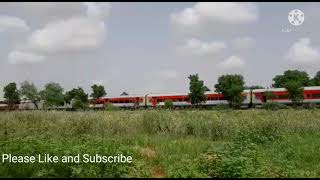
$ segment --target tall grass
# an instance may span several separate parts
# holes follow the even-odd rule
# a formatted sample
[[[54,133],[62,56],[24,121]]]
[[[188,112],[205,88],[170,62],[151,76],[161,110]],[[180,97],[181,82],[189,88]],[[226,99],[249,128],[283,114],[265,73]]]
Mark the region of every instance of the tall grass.
[[[100,164],[59,164],[41,165],[37,164],[27,165],[0,164],[0,176],[5,177],[125,177],[278,177],[320,177],[320,171],[316,162],[317,150],[320,146],[320,143],[314,142],[320,135],[320,111],[316,109],[304,110],[283,109],[278,111],[256,110],[221,111],[197,110],[174,111],[166,110],[109,111],[87,112],[38,111],[0,112],[0,153],[8,152],[28,155],[38,153],[67,154],[90,153],[111,153],[121,152],[133,155],[135,163],[127,165],[116,164],[104,166]],[[298,137],[298,141],[293,140]]]

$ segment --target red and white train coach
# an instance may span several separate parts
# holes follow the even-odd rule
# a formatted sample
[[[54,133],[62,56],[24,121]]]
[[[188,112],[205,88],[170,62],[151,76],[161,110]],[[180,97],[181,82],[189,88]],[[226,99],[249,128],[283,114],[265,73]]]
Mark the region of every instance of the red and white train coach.
[[[276,102],[285,104],[289,104],[293,102],[288,98],[288,91],[284,88],[273,88],[269,89],[258,89],[252,90],[252,103],[258,105],[260,105],[266,102]],[[303,103],[320,103],[320,86],[314,86],[310,87],[304,87],[304,96]],[[269,100],[267,100],[266,96],[266,92],[268,92],[268,91],[273,93],[274,95],[274,97]]]
[[[102,98],[96,101],[97,107],[100,105],[107,103],[111,103],[115,106],[122,107],[163,107],[166,100],[170,100],[172,101],[174,106],[177,107],[183,107],[190,106],[192,105],[187,93],[174,93],[172,94],[151,94],[131,96],[108,97]],[[207,96],[207,100],[200,105],[210,105],[227,104],[227,101],[222,94],[213,91],[209,91],[204,94]],[[251,91],[249,90],[244,90],[242,94],[243,98],[243,104],[244,106],[248,106],[250,104],[251,100]]]
[[[134,96],[128,96],[110,97],[105,97],[101,98],[96,101],[96,107],[98,107],[101,105],[109,103],[113,104],[114,106],[121,107],[134,107],[145,106],[145,98],[147,98],[143,95],[138,95]]]

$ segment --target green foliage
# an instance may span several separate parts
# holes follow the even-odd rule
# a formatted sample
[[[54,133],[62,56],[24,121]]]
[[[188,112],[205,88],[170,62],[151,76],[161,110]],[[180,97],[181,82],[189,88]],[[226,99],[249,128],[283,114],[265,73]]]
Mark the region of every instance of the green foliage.
[[[183,159],[181,162],[181,163],[175,165],[174,167],[170,168],[168,174],[170,178],[198,178],[209,177],[204,171],[203,173],[199,167],[203,164],[197,160],[193,160]]]
[[[262,109],[270,110],[274,110],[287,109],[289,108],[287,105],[276,102],[267,102],[263,104],[262,105]]]
[[[105,104],[105,110],[110,111],[119,110],[119,107],[113,105],[113,104],[109,102]]]
[[[20,163],[0,163],[0,177],[146,177],[287,177],[320,177],[319,163],[320,157],[316,155],[320,147],[318,140],[320,136],[320,125],[319,121],[320,113],[317,109],[285,109],[276,111],[254,110],[242,111],[238,110],[228,111],[188,110],[174,111],[162,110],[77,112],[45,111],[2,112],[0,118],[0,154],[9,152],[18,155],[27,155],[48,154],[60,156],[65,155],[90,154],[115,155],[119,153],[132,156],[134,161],[130,164],[115,163],[111,164],[87,163],[53,163],[49,164],[41,163],[26,164]]]
[[[68,91],[65,95],[64,99],[66,103],[72,103],[72,107],[75,109],[86,109],[88,105],[89,99],[88,101],[88,96],[81,87],[77,87],[79,88],[74,88],[70,91]]]
[[[304,96],[303,91],[304,90],[302,84],[300,82],[296,81],[289,81],[285,83],[284,86],[287,90],[288,91],[289,99],[291,99],[293,104],[295,105],[299,103],[303,100]]]
[[[21,102],[20,101],[20,98],[19,93],[17,89],[16,83],[12,82],[13,83],[10,83],[6,86],[5,86],[3,90],[4,94],[4,98],[6,99],[6,102],[10,108],[17,103]]]
[[[60,106],[64,104],[64,100],[63,89],[59,84],[54,82],[49,82],[51,83],[46,84],[44,90],[40,91],[40,95],[41,99],[45,101],[46,105],[50,107],[55,106]]]
[[[310,82],[309,76],[308,75],[305,71],[293,70],[286,70],[283,75],[278,75],[273,78],[274,83],[272,86],[276,88],[283,88],[287,82],[292,81],[298,82],[302,85],[300,86],[309,86]]]
[[[215,86],[217,92],[222,93],[226,99],[227,99],[230,106],[233,107],[239,107],[241,104],[243,100],[241,94],[244,89],[244,85],[245,83],[243,79],[243,76],[238,74],[232,75],[227,74],[219,77],[218,82]]]
[[[88,104],[84,102],[77,96],[74,98],[74,102],[72,103],[72,107],[77,110],[84,110],[88,108]]]
[[[191,75],[187,78],[190,80],[189,92],[190,90],[189,97],[190,101],[191,99],[191,104],[198,106],[200,103],[205,102],[207,98],[205,94],[204,93],[209,90],[208,89],[204,84],[205,83],[201,80],[199,80],[198,74],[193,74],[195,75]]]
[[[294,105],[296,105],[303,100],[303,87],[306,86],[312,85],[312,84],[307,73],[305,71],[293,70],[286,70],[283,75],[278,75],[273,78],[274,83],[273,86],[273,87],[280,88],[285,88],[288,90],[289,98],[290,99],[291,99]]]
[[[244,89],[251,89],[249,90],[258,89],[263,89],[265,88],[259,85],[254,85],[252,86],[245,86]]]
[[[94,138],[83,137],[73,138],[65,138],[57,139],[55,138],[49,139],[40,136],[37,138],[16,139],[17,143],[13,143],[8,147],[2,148],[1,153],[8,152],[15,154],[36,155],[40,153],[41,155],[48,154],[60,157],[67,155],[73,156],[87,154],[93,156],[97,154],[104,155],[113,155],[122,154],[128,156],[133,154],[134,152],[133,148],[123,145],[111,139],[107,141]],[[131,168],[135,168],[135,162],[131,163],[109,163],[105,164],[93,163],[86,163],[82,162],[78,163],[64,163],[61,162],[57,163],[20,163],[14,164],[2,163],[0,166],[1,177],[44,177],[70,177],[74,178],[81,177],[110,177],[121,178],[128,177]]]
[[[95,85],[91,86],[93,92],[92,92],[91,96],[93,99],[97,99],[106,95],[106,92],[104,86],[100,85],[93,84]]]
[[[164,108],[167,109],[173,109],[174,105],[173,107],[173,104],[172,100],[165,100],[164,103]]]
[[[319,70],[311,81],[311,84],[314,86],[320,86],[320,72]]]
[[[271,91],[267,91],[264,93],[266,97],[266,100],[271,100],[277,96]]]
[[[320,106],[314,103],[303,103],[302,107],[305,109],[315,109],[319,107]]]
[[[215,106],[214,105],[213,110],[231,110],[230,106],[226,104],[219,104]]]
[[[40,95],[36,87],[33,83],[26,81],[25,81],[21,83],[21,86],[19,91],[20,95],[25,97],[29,100],[31,100],[34,104],[37,110],[38,108],[38,103],[40,100]]]

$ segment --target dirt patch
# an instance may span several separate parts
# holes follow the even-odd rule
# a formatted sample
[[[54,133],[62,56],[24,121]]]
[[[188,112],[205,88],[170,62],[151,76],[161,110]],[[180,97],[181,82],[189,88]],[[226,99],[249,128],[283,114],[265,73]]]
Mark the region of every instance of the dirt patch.
[[[158,167],[154,169],[152,173],[152,178],[165,178],[166,176],[165,170],[163,168],[159,167]]]

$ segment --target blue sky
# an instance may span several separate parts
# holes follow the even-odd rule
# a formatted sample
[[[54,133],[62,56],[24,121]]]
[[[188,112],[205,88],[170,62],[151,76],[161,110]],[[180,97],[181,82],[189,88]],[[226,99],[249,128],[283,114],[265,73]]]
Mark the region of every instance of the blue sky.
[[[180,3],[72,3],[35,3],[0,3],[0,88],[12,81],[19,83],[25,80],[33,81],[41,90],[46,82],[53,81],[58,82],[67,90],[80,85],[90,94],[90,86],[94,83],[104,84],[109,95],[116,96],[125,91],[131,94],[188,92],[188,75],[197,72],[211,90],[220,75],[230,73],[242,73],[248,85],[270,86],[274,76],[288,69],[298,69],[307,71],[311,77],[320,69],[319,31],[320,3]],[[295,8],[302,11],[305,17],[303,23],[299,26],[292,26],[288,20],[288,13]],[[288,30],[294,32],[282,32]]]

